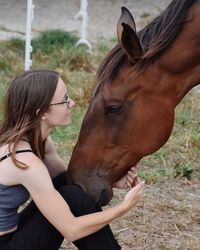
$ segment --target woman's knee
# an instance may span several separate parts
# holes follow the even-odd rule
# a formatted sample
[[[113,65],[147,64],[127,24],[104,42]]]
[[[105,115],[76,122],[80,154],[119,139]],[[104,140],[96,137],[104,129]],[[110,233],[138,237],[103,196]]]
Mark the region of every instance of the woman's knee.
[[[89,213],[95,212],[97,211],[95,207],[95,205],[86,193],[77,185],[65,185],[58,190],[59,192],[68,204],[71,210],[74,214],[74,215],[78,216]]]
[[[56,190],[57,188],[57,190],[63,186],[65,186],[67,183],[67,171],[64,171],[58,175],[55,177],[54,177],[52,181],[55,188]]]

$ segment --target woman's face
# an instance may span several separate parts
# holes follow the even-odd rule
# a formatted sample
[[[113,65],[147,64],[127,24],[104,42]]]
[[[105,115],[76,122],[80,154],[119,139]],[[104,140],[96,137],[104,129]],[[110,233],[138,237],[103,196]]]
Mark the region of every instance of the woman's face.
[[[67,89],[65,84],[61,78],[59,78],[56,90],[52,99],[51,102],[50,106],[48,110],[45,114],[47,125],[50,127],[61,126],[65,126],[71,123],[71,109],[75,104],[75,102],[71,99],[69,97],[67,93]]]

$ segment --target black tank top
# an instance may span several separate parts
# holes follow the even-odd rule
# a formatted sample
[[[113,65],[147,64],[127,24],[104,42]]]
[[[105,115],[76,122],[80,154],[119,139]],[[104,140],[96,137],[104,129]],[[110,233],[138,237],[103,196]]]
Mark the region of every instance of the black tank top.
[[[30,195],[26,188],[22,185],[15,185],[9,186],[1,184],[0,185],[0,231],[6,231],[11,229],[18,225],[18,220],[18,211],[17,213],[18,208],[28,200]],[[27,150],[20,150],[16,151],[16,154],[20,153],[29,152],[34,152],[30,149],[25,149]],[[8,153],[8,154],[0,158],[0,162],[6,159],[11,156],[11,153]]]

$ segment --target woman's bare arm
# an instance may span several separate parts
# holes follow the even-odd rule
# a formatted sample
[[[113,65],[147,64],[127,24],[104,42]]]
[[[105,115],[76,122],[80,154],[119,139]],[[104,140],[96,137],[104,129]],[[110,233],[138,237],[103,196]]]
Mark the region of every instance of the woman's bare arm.
[[[66,202],[60,194],[54,188],[49,174],[45,166],[37,157],[33,155],[31,160],[29,157],[27,164],[31,162],[31,166],[24,171],[19,169],[20,172],[18,176],[20,183],[24,185],[29,191],[34,201],[41,212],[50,222],[53,225],[57,228],[66,239],[73,241],[79,239],[97,231],[113,220],[121,216],[134,206],[138,201],[141,195],[144,183],[139,183],[135,188],[128,192],[123,201],[117,205],[104,211],[82,216],[76,217],[72,214],[69,207]]]
[[[48,170],[50,174],[51,178],[53,178],[59,174],[60,173],[67,170],[67,163],[66,165],[63,159],[61,159],[56,150],[56,148],[53,141],[49,135],[48,137],[45,144],[45,156],[44,163]]]

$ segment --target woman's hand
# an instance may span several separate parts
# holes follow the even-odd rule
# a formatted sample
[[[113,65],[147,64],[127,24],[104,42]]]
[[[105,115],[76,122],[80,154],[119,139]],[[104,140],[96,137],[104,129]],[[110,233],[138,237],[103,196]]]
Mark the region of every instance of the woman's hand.
[[[140,180],[141,179],[137,178],[137,182],[138,182],[126,195],[122,203],[126,207],[127,211],[136,205],[139,201],[141,197],[144,187],[145,182]]]
[[[134,187],[136,184],[137,186],[137,180],[138,178],[136,172],[138,168],[138,165],[134,166],[129,170],[127,174],[123,176],[120,180],[113,184],[113,187],[116,188],[122,189]]]

